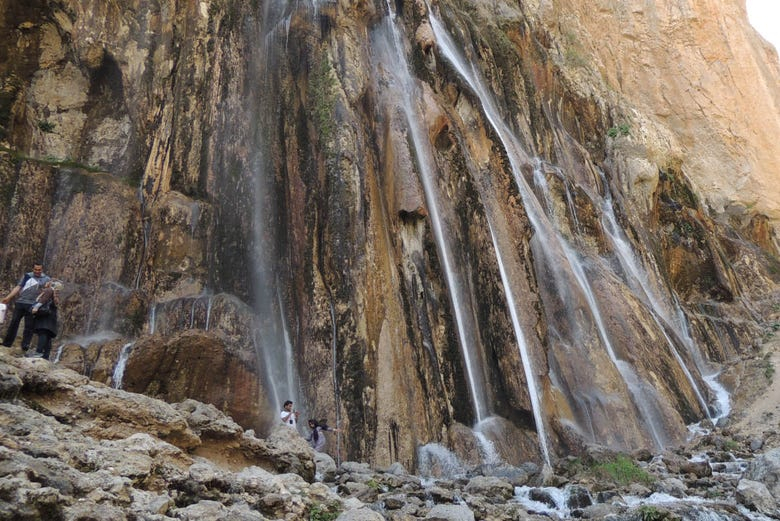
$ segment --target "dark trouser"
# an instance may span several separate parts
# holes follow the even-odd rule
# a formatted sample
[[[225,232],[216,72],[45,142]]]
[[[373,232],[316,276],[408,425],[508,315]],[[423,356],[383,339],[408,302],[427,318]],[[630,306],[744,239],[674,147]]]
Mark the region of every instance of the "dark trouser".
[[[38,334],[38,342],[36,351],[41,354],[44,359],[48,360],[50,355],[52,344],[53,335],[48,331],[39,329],[35,332]]]
[[[20,322],[23,317],[25,321],[22,339],[22,349],[26,351],[30,346],[33,334],[33,327],[34,317],[30,312],[33,304],[16,303],[14,306],[14,312],[2,344],[7,347],[11,347],[17,335]]]

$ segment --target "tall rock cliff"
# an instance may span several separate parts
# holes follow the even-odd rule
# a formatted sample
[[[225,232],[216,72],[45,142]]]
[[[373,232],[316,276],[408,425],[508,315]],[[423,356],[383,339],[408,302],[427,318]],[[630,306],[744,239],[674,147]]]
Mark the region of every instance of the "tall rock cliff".
[[[713,1],[702,7],[671,0],[650,5],[623,2],[467,1],[414,2],[237,0],[100,2],[60,0],[0,1],[0,120],[1,276],[8,286],[37,258],[67,284],[62,296],[59,362],[121,387],[175,402],[189,397],[214,404],[247,428],[267,430],[284,399],[294,399],[306,416],[327,417],[343,431],[336,455],[413,467],[433,447],[445,446],[467,459],[486,458],[491,445],[505,461],[548,461],[594,442],[620,448],[663,447],[685,439],[686,425],[728,413],[721,368],[750,353],[777,282],[778,164],[778,57],[748,26],[743,6]]]

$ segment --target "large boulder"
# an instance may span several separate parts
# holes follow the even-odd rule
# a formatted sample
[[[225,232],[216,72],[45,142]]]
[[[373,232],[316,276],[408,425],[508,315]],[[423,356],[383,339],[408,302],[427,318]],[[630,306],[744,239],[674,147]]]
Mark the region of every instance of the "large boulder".
[[[255,351],[236,344],[227,334],[220,330],[189,330],[166,337],[157,336],[145,337],[135,343],[129,355],[122,384],[123,389],[148,395],[170,402],[180,402],[189,399],[211,404],[230,416],[244,428],[264,432],[270,422],[256,365]]]
[[[770,493],[775,497],[780,497],[780,448],[776,448],[758,456],[749,466],[745,474],[745,478],[762,483],[766,486]]]
[[[140,432],[150,433],[184,450],[191,450],[200,444],[200,439],[189,427],[184,417],[173,406],[146,396],[113,389],[97,382],[93,382],[69,369],[60,369],[41,359],[20,359],[0,355],[0,373],[8,374],[15,373],[22,381],[21,393],[26,401],[34,405],[37,410],[71,425],[78,426],[87,434],[99,439],[121,439]]]
[[[470,479],[464,490],[472,494],[480,495],[491,498],[499,498],[505,500],[511,498],[514,494],[514,487],[509,483],[501,478],[484,476],[478,476]]]
[[[16,391],[0,401],[0,519],[39,521],[54,519],[92,519],[96,521],[186,519],[230,519],[256,521],[268,518],[302,521],[323,504],[333,512],[347,508],[333,491],[322,483],[310,483],[314,476],[314,452],[295,430],[279,424],[268,439],[260,439],[245,431],[213,406],[190,400],[173,405],[92,382],[83,376],[40,359],[15,358],[0,352],[0,381],[11,381]]]
[[[775,498],[763,483],[758,482],[747,479],[741,479],[737,486],[736,495],[737,501],[749,509],[770,516],[777,517],[780,512]]]
[[[435,505],[425,517],[426,521],[474,521],[475,517],[473,512],[466,506],[462,505]]]

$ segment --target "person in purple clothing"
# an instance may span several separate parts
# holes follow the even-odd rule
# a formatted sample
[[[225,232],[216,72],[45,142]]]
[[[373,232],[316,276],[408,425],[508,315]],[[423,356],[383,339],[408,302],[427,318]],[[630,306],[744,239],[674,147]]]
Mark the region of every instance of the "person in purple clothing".
[[[15,298],[14,311],[3,341],[2,346],[11,347],[17,335],[20,322],[24,319],[24,327],[21,347],[24,352],[29,349],[34,331],[33,326],[34,318],[30,310],[35,305],[39,292],[51,278],[43,272],[43,264],[37,261],[33,266],[33,270],[23,275],[16,286],[12,290],[2,301],[5,305]]]
[[[326,431],[335,432],[339,432],[339,429],[332,428],[327,425],[327,420],[323,419],[318,421],[315,419],[308,419],[308,425],[310,430],[310,434],[306,439],[315,450],[322,453],[326,444],[326,439],[324,433]]]

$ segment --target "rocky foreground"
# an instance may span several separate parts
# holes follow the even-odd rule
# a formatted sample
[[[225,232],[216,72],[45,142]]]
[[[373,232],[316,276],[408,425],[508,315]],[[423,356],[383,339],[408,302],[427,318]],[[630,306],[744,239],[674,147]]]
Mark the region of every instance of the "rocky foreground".
[[[0,355],[0,520],[193,521],[286,519],[291,520],[505,520],[574,517],[593,519],[656,520],[667,519],[780,519],[780,458],[775,429],[757,432],[746,435],[719,428],[674,453],[618,455],[594,446],[585,457],[565,459],[548,473],[529,463],[520,467],[484,466],[459,477],[421,479],[396,464],[387,469],[372,469],[366,464],[347,462],[338,467],[329,456],[313,452],[298,434],[281,425],[264,440],[245,430],[212,406],[190,400],[175,405],[106,386],[44,360],[19,358],[3,351]],[[758,361],[752,368],[754,374],[767,369]],[[749,363],[741,372],[750,379]]]

